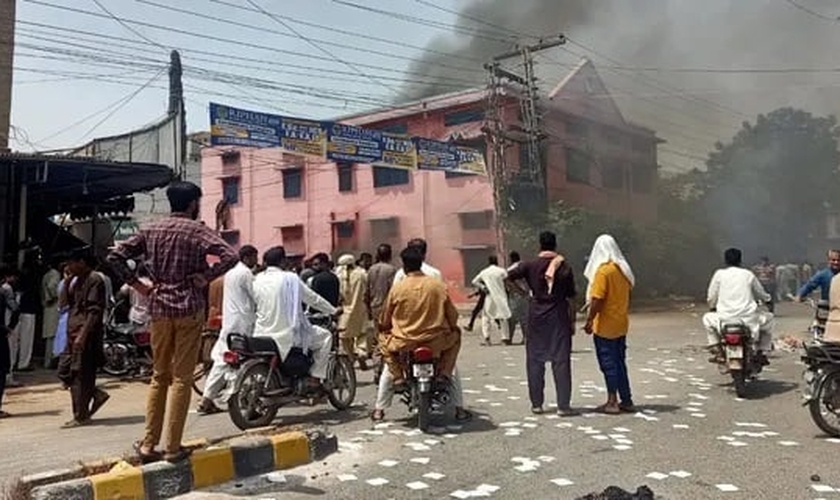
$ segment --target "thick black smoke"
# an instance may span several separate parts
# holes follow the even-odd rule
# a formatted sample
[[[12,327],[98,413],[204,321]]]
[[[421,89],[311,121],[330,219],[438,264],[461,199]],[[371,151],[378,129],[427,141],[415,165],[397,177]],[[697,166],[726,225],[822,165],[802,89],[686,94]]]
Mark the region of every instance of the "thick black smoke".
[[[800,107],[818,114],[837,112],[840,93],[836,72],[789,71],[769,74],[743,71],[751,69],[798,69],[838,67],[835,48],[840,46],[840,23],[824,20],[795,7],[785,0],[630,0],[474,0],[464,7],[456,24],[463,30],[480,31],[472,35],[461,33],[442,35],[429,44],[435,51],[454,54],[463,59],[432,54],[415,62],[410,70],[423,72],[438,85],[408,85],[405,90],[410,97],[420,98],[454,89],[453,85],[483,85],[486,81],[480,63],[513,46],[513,34],[550,36],[561,33],[599,53],[593,52],[570,43],[537,58],[544,91],[548,91],[583,54],[592,59],[627,118],[652,128],[669,142],[660,151],[664,170],[685,170],[699,165],[716,140],[728,140],[744,120],[782,106]],[[833,0],[795,0],[811,10],[832,19],[840,15],[840,6]],[[706,71],[687,73],[668,71],[625,71],[601,54],[632,68],[739,70],[734,72]],[[434,10],[424,10],[423,17],[432,18]]]

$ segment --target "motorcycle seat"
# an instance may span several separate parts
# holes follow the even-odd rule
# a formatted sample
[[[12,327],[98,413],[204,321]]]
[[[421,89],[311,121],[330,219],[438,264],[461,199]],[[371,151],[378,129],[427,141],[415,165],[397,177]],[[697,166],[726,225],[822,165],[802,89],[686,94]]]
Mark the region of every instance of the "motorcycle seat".
[[[230,350],[235,351],[254,353],[265,353],[278,354],[277,344],[271,338],[265,337],[252,337],[239,334],[231,333],[228,338],[228,346]]]
[[[813,358],[825,358],[829,360],[835,360],[840,363],[840,344],[836,343],[819,342],[810,344],[805,347],[806,353],[807,356]]]

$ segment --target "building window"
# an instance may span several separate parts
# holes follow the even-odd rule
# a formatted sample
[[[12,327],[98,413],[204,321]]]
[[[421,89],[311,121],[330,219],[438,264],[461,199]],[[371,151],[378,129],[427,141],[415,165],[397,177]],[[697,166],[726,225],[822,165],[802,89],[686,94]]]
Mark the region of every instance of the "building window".
[[[338,175],[338,188],[339,192],[349,192],[353,191],[354,183],[354,163],[337,163]]]
[[[340,239],[348,239],[353,238],[355,230],[355,225],[354,221],[342,221],[335,224],[336,232],[336,237]]]
[[[229,245],[235,247],[239,246],[240,238],[240,234],[238,230],[231,230],[227,231],[221,231],[221,238]]]
[[[482,271],[487,265],[488,257],[494,254],[494,249],[490,247],[485,247],[481,248],[462,249],[461,253],[464,272],[464,283],[467,288],[472,286],[472,279]]]
[[[407,169],[374,166],[372,169],[373,173],[373,184],[374,188],[396,186],[409,184],[411,172]]]
[[[637,152],[644,153],[648,153],[651,149],[650,145],[650,141],[638,137],[634,137],[631,142],[631,146],[632,150]]]
[[[571,183],[590,184],[590,165],[589,158],[585,153],[572,149],[566,149],[566,180]]]
[[[302,187],[303,175],[303,170],[300,168],[282,169],[283,194],[284,198],[297,198],[302,197],[303,185]]]
[[[372,243],[376,244],[386,242],[390,242],[399,236],[399,218],[395,217],[389,217],[391,218],[377,219],[370,219],[370,223]]]
[[[602,170],[602,186],[607,189],[619,190],[624,188],[624,177],[625,175],[623,165],[610,164],[605,166]]]
[[[408,126],[407,122],[398,122],[379,127],[372,127],[383,132],[386,132],[394,134],[401,134],[405,135],[408,134]]]
[[[230,151],[225,151],[221,154],[222,164],[224,166],[232,166],[240,164],[240,152],[235,150]]]
[[[492,228],[493,220],[493,211],[489,210],[484,211],[470,212],[464,212],[459,214],[462,229],[467,230],[475,230],[488,229]]]
[[[634,165],[632,172],[632,187],[634,192],[639,193],[650,193],[653,189],[656,172],[655,168],[644,165]]]
[[[588,132],[588,128],[586,123],[582,120],[573,118],[569,118],[565,123],[565,129],[567,133],[571,135],[583,137],[587,136]]]
[[[621,146],[621,134],[617,131],[610,128],[607,128],[603,130],[602,134],[604,141],[614,146]]]
[[[479,122],[484,120],[485,116],[485,111],[482,109],[470,109],[452,112],[444,114],[444,125],[448,127],[474,122]]]
[[[226,203],[230,205],[235,205],[239,203],[240,189],[240,177],[230,177],[222,179],[222,186],[223,198]]]

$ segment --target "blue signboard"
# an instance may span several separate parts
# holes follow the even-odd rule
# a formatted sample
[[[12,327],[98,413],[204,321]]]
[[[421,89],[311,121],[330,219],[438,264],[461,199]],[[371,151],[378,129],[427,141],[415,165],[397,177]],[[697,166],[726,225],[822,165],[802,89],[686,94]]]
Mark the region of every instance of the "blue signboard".
[[[210,103],[211,145],[224,145],[262,148],[275,147],[297,154],[317,157],[339,162],[361,163],[408,169],[421,169],[485,173],[484,157],[482,152],[450,143],[391,133],[328,121],[324,122],[276,115],[246,110]]]
[[[383,157],[382,131],[368,129],[331,122],[325,122],[321,125],[327,130],[327,158],[334,161],[372,164],[380,162]]]
[[[417,153],[417,168],[421,169],[436,170],[444,170],[455,171],[459,169],[458,161],[459,157],[458,146],[452,143],[443,142],[419,138],[415,138]]]
[[[211,145],[229,145],[251,147],[280,147],[282,120],[279,116],[234,108],[210,102],[211,140]]]

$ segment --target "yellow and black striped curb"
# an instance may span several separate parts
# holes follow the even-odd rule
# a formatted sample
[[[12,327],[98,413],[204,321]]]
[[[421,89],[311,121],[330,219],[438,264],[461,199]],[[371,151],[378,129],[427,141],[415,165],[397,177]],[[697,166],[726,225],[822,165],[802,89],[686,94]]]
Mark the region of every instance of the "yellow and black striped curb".
[[[138,467],[129,467],[87,477],[45,484],[47,475],[43,474],[24,479],[33,487],[31,494],[32,500],[153,500],[169,498],[195,490],[217,485],[236,479],[249,477],[277,470],[287,469],[321,459],[337,450],[337,438],[321,430],[287,432],[266,436],[243,436],[223,446],[211,447],[193,452],[189,459],[176,464],[160,462]],[[65,479],[72,471],[54,471],[55,477]]]

